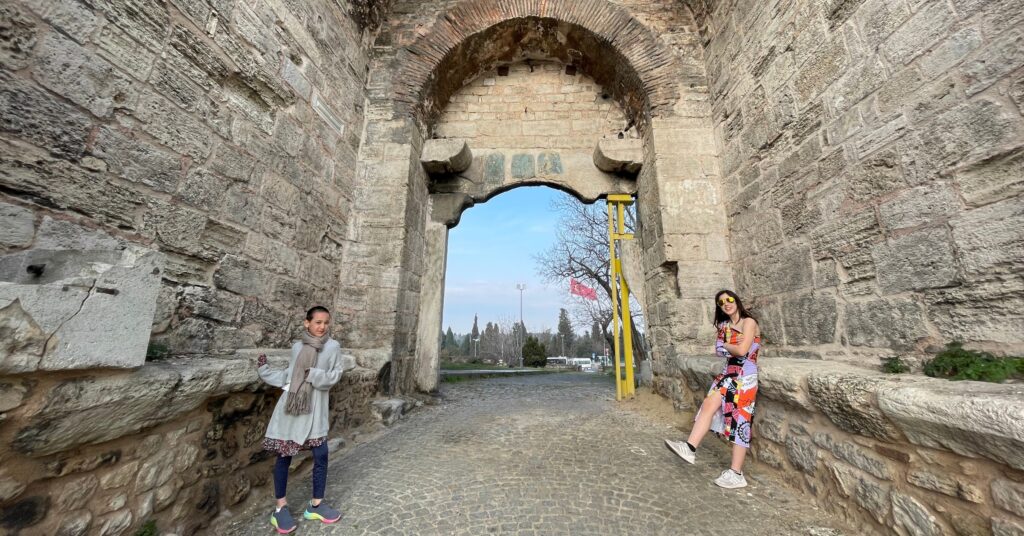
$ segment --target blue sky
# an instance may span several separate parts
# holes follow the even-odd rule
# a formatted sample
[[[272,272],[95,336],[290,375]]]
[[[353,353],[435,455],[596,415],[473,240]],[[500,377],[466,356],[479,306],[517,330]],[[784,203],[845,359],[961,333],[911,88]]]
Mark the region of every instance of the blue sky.
[[[471,330],[474,314],[478,314],[480,330],[489,321],[498,321],[502,315],[519,320],[519,293],[516,283],[526,283],[526,289],[523,294],[523,318],[529,332],[539,332],[546,328],[557,330],[559,308],[569,305],[568,285],[548,286],[538,277],[534,255],[548,249],[554,239],[553,231],[559,215],[552,207],[552,200],[566,194],[548,187],[522,187],[501,194],[484,203],[475,205],[464,212],[458,225],[449,231],[448,254],[442,329],[450,327],[457,333],[467,333]]]

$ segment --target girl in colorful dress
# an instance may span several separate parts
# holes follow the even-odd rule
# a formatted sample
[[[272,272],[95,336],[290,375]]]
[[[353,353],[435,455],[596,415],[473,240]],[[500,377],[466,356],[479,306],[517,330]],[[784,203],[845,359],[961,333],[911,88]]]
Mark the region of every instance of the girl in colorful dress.
[[[271,524],[281,535],[295,531],[297,525],[287,508],[286,491],[288,474],[291,458],[301,450],[311,450],[314,463],[312,478],[313,494],[302,515],[306,519],[332,523],[341,518],[341,513],[324,502],[328,462],[329,391],[339,380],[343,371],[343,361],[339,343],[330,337],[329,332],[331,317],[329,311],[320,305],[307,311],[304,323],[305,329],[300,340],[293,344],[289,366],[286,370],[271,369],[264,354],[258,357],[258,372],[263,381],[284,391],[277,404],[268,426],[263,446],[278,455],[273,472],[276,502],[276,508],[271,517]]]
[[[695,452],[701,441],[710,429],[721,437],[733,443],[730,469],[724,471],[715,481],[718,486],[729,489],[746,487],[747,483],[741,470],[750,444],[752,423],[757,391],[757,357],[761,345],[760,330],[757,322],[744,307],[739,297],[731,291],[723,290],[717,293],[715,299],[716,305],[714,323],[717,328],[716,355],[725,358],[724,371],[716,377],[695,418],[695,423],[686,442],[664,440],[669,449],[689,463],[695,463]]]

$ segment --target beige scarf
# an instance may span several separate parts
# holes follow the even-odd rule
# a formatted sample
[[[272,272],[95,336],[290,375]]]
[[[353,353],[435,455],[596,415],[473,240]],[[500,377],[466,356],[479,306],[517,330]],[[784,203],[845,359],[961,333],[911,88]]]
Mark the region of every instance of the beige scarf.
[[[306,377],[308,370],[316,364],[317,355],[329,338],[329,332],[320,337],[314,337],[307,330],[302,333],[302,347],[293,366],[286,408],[286,414],[297,415],[308,414],[311,410],[311,396],[313,387]]]

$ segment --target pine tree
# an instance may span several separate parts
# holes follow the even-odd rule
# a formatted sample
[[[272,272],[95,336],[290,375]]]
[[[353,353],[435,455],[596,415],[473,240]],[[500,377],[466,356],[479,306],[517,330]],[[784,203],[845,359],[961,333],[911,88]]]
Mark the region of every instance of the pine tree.
[[[558,332],[559,342],[559,350],[565,355],[573,355],[572,351],[576,336],[572,327],[567,310],[561,307],[559,315]]]
[[[444,336],[444,347],[450,351],[454,351],[457,347],[457,343],[456,338],[450,326],[449,326]]]

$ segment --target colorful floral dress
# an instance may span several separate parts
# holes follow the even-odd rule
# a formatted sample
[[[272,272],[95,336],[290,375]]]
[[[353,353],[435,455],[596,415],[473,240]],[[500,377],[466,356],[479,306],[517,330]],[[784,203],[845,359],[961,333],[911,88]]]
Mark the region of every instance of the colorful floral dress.
[[[761,337],[756,337],[745,356],[733,356],[722,349],[718,355],[727,359],[722,373],[716,376],[708,394],[718,393],[722,398],[722,404],[712,419],[711,430],[724,439],[746,448],[750,446],[751,428],[757,392],[757,379],[758,375],[757,358],[761,345]],[[717,341],[732,344],[737,344],[740,332],[726,322],[719,326]]]

